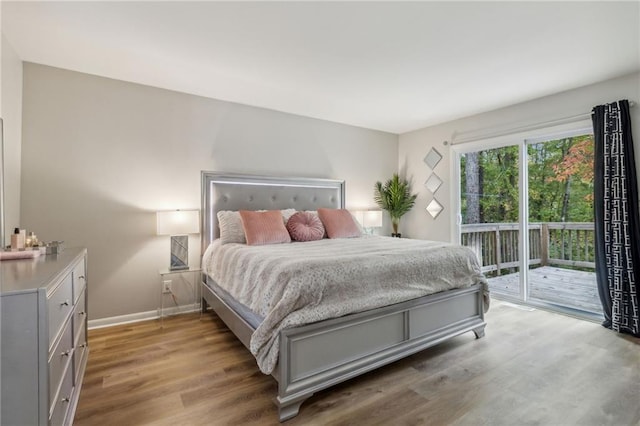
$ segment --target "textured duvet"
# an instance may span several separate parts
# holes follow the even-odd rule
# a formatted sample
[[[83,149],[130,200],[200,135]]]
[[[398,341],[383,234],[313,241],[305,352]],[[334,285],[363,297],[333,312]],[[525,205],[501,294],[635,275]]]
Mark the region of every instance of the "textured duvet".
[[[270,374],[277,364],[280,330],[393,304],[454,288],[466,288],[478,283],[484,287],[485,310],[489,307],[488,287],[475,255],[470,249],[441,242],[383,237],[367,236],[361,238],[339,239],[325,239],[318,241],[258,246],[250,246],[243,244],[220,244],[218,239],[208,247],[203,259],[203,267],[206,273],[237,300],[265,319],[251,336],[250,348],[262,372]]]

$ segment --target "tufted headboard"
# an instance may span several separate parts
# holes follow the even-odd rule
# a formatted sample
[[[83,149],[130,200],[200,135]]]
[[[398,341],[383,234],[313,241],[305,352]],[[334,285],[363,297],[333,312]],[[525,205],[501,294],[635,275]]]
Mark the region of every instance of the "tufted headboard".
[[[217,221],[217,212],[223,210],[276,210],[291,208],[298,210],[316,210],[321,207],[330,208],[345,208],[345,181],[326,179],[278,177],[261,176],[202,171],[202,254],[214,239],[219,236],[219,229]]]

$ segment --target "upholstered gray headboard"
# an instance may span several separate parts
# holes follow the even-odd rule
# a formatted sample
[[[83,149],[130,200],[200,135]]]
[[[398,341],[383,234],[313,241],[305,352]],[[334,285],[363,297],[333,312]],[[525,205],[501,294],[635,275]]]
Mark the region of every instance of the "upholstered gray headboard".
[[[202,254],[211,241],[219,236],[219,229],[217,221],[217,212],[223,210],[269,210],[293,208],[297,210],[316,210],[321,207],[330,208],[345,208],[345,181],[326,179],[278,177],[261,176],[202,171]]]

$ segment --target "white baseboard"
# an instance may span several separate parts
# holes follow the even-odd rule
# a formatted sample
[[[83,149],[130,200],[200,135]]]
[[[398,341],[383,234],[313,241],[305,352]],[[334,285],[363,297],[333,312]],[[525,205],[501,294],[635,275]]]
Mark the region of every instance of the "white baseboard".
[[[136,313],[111,317],[92,320],[88,321],[88,330],[132,323],[160,318],[160,308],[156,310]],[[170,315],[194,312],[199,311],[200,308],[192,305],[185,306],[165,308],[164,313],[165,318]]]
[[[88,329],[94,329],[124,324],[137,322],[159,318],[159,313],[157,309],[152,311],[142,312],[138,313],[91,320],[88,321]]]

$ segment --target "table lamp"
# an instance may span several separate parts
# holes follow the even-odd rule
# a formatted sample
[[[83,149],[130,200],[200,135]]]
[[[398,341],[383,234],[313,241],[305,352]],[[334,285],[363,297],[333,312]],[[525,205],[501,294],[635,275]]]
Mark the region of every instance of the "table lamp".
[[[361,210],[353,212],[356,219],[362,226],[366,233],[372,233],[373,228],[378,228],[382,227],[382,222],[383,218],[381,210]]]
[[[177,210],[173,211],[163,211],[157,212],[157,235],[170,235],[171,239],[170,270],[181,270],[189,268],[188,261],[188,234],[198,234],[200,231],[200,223],[199,210]]]
[[[383,218],[381,210],[369,210],[363,212],[363,228],[378,228],[382,227],[382,222]]]

